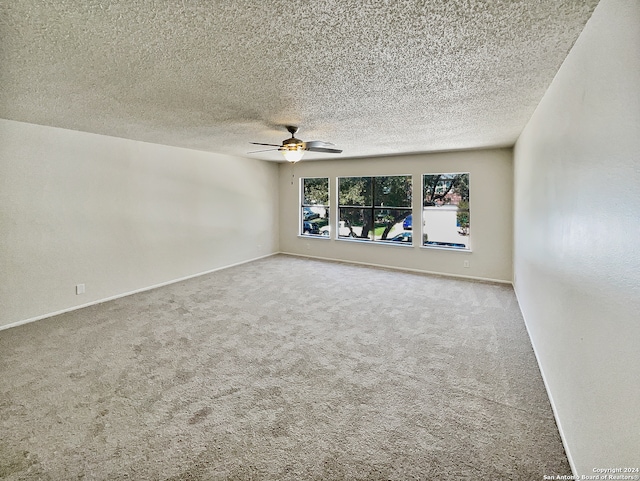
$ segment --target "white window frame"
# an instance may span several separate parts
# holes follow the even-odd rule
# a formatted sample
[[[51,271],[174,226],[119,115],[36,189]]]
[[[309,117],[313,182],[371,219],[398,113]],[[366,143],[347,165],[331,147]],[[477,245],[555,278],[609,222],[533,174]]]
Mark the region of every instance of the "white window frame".
[[[350,242],[359,242],[380,245],[385,245],[407,247],[412,247],[415,241],[415,237],[412,233],[412,243],[396,242],[386,239],[375,239],[375,211],[386,208],[384,206],[376,206],[375,197],[375,182],[373,179],[380,177],[408,177],[411,182],[411,201],[409,207],[404,207],[390,206],[389,209],[398,210],[405,210],[409,212],[409,216],[413,214],[413,201],[415,193],[415,187],[414,176],[411,174],[378,174],[374,175],[350,175],[338,176],[336,179],[336,212],[334,225],[335,231],[335,239]],[[373,229],[372,238],[367,238],[343,236],[339,235],[341,208],[371,210]],[[340,202],[340,180],[345,178],[368,178],[372,179],[372,202],[371,206],[343,206]]]
[[[468,175],[469,179],[469,207],[467,211],[470,218],[471,206],[470,198],[471,196],[471,176],[469,171],[465,172],[429,172],[421,174],[420,207],[420,234],[419,243],[420,247],[427,249],[441,249],[460,252],[472,252],[472,241],[470,231],[466,236],[466,242],[459,242],[465,247],[459,247],[452,245],[446,245],[447,243],[452,244],[456,244],[457,242],[448,242],[444,239],[440,241],[435,239],[431,241],[440,243],[431,245],[425,244],[424,237],[428,234],[426,230],[425,213],[426,209],[425,205],[425,176],[442,175]],[[412,228],[416,232],[416,226],[415,219],[412,219]],[[456,224],[457,222],[457,208],[456,210]]]
[[[323,235],[322,233],[314,234],[304,234],[304,222],[306,221],[303,213],[305,208],[309,208],[314,207],[324,209],[329,221],[327,225],[331,226],[331,212],[330,214],[331,196],[330,177],[326,176],[312,176],[308,177],[300,177],[299,182],[298,232],[298,236],[309,238],[322,238],[327,239],[331,237],[328,235]],[[327,179],[327,198],[328,204],[304,204],[304,181],[309,179]]]

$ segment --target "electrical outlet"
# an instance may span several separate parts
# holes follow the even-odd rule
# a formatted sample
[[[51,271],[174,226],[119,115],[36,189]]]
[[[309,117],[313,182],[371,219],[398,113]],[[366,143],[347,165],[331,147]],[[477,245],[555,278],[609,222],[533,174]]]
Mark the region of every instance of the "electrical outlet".
[[[470,261],[468,260],[464,260],[463,263],[463,267],[465,268],[469,268],[470,266]]]
[[[85,283],[76,285],[76,295],[84,294],[85,292]]]

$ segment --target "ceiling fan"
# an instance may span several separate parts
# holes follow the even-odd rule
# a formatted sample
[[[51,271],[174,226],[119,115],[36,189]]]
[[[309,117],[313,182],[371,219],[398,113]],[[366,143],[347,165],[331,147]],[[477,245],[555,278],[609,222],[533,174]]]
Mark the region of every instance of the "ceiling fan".
[[[334,144],[322,141],[313,141],[305,142],[294,137],[299,128],[294,126],[286,126],[292,137],[283,141],[281,145],[264,143],[251,142],[251,144],[278,147],[275,149],[268,149],[250,152],[248,153],[253,153],[278,150],[282,153],[287,161],[294,163],[300,160],[306,151],[341,154],[342,150],[333,148]]]

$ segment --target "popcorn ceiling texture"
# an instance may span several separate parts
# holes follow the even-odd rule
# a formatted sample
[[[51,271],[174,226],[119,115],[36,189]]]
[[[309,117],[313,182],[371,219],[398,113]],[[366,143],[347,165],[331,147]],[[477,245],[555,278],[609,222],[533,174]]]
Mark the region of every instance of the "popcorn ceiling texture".
[[[350,157],[513,145],[597,4],[597,0],[478,1],[444,0],[396,2],[376,0],[354,2],[261,0],[207,1],[105,0],[23,0],[3,3],[0,13],[0,117],[15,120],[241,156],[253,149],[249,141],[279,143],[289,135],[282,126],[290,123],[301,126],[298,138],[330,141],[344,149],[343,156]],[[250,156],[271,160],[282,160],[277,151]],[[304,158],[327,158],[326,154],[307,154]]]

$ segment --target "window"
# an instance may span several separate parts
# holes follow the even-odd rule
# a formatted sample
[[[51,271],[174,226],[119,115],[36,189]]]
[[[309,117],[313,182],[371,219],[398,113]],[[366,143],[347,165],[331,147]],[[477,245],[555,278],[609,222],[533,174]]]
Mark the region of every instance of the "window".
[[[440,247],[456,249],[470,249],[469,180],[469,173],[446,173],[442,174],[423,174],[423,208],[422,217],[423,227],[423,246]]]
[[[411,214],[412,192],[412,176],[344,177],[338,179],[338,194],[339,219],[338,238],[354,238],[367,240],[408,244],[412,243],[411,232],[405,230],[404,222]]]
[[[323,235],[329,235],[329,178],[301,178],[301,208],[300,231],[302,235],[316,236]]]

